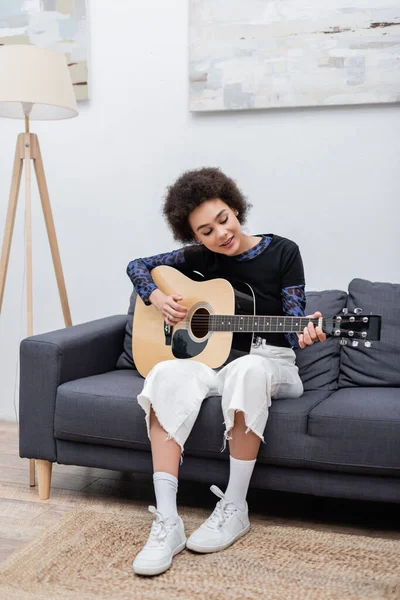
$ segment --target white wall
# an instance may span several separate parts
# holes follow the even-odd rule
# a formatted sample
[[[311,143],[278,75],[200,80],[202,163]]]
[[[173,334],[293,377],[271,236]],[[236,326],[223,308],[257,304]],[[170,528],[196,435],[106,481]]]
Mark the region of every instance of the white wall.
[[[274,232],[294,239],[300,245],[305,265],[308,289],[345,288],[352,277],[399,282],[400,105],[382,105],[200,114],[188,114],[187,88],[188,3],[181,0],[145,0],[130,2],[123,0],[92,0],[89,4],[90,53],[90,102],[80,105],[80,117],[68,121],[31,124],[40,139],[72,315],[74,324],[108,315],[126,312],[131,286],[124,269],[131,258],[172,249],[175,245],[159,213],[164,190],[184,169],[217,165],[236,180],[253,204],[248,232]],[[16,374],[19,340],[26,335],[22,286],[24,271],[23,213],[23,191],[22,187],[0,325],[0,418],[15,419],[13,402],[17,399]],[[34,260],[34,332],[39,333],[64,326],[38,195],[35,191],[33,234]],[[0,119],[0,237],[3,233],[16,135],[23,130],[23,122]]]

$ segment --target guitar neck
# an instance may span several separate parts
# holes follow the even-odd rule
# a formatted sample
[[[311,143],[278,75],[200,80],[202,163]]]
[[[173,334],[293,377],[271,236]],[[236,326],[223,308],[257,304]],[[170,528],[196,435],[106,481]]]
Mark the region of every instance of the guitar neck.
[[[310,321],[315,325],[319,324],[320,319],[316,318],[285,316],[265,316],[243,315],[210,315],[208,327],[209,331],[253,332],[279,333],[302,332]],[[325,319],[322,320],[324,326]]]

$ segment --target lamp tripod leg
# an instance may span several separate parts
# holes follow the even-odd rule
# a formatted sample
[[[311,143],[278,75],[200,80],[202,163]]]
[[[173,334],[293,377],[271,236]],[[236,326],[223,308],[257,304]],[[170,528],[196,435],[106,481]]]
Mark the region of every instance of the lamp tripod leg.
[[[24,135],[25,179],[25,236],[26,258],[26,289],[27,311],[27,332],[29,338],[33,335],[33,296],[32,267],[32,217],[31,194],[31,145],[30,134],[28,133]]]
[[[33,155],[35,169],[42,206],[51,251],[62,308],[64,318],[65,326],[68,327],[72,325],[71,317],[63,272],[54,223],[50,201],[38,139],[36,135],[31,134],[35,151]]]
[[[32,218],[31,195],[31,144],[30,133],[24,134],[24,145],[23,147],[25,163],[25,234],[26,256],[26,282],[27,304],[27,330],[28,336],[33,336],[33,293],[32,260]],[[35,459],[30,458],[29,461],[29,486],[35,487]]]
[[[21,179],[22,174],[24,153],[23,148],[23,134],[20,134],[17,140],[12,178],[7,213],[0,262],[0,314],[1,312],[5,285],[7,274],[13,232]]]
[[[45,175],[38,137],[34,134],[24,134],[29,136],[31,148],[31,157],[33,160],[44,217],[50,246],[55,272],[62,308],[65,325],[68,328],[72,323],[67,294],[55,229],[48,190]],[[35,486],[35,460],[30,458],[30,485]],[[41,484],[41,476],[39,470],[39,489]],[[27,251],[29,254],[29,244],[27,244]],[[28,300],[28,312],[29,310],[29,298]],[[47,461],[40,461],[41,464]],[[47,484],[50,485],[50,479]]]

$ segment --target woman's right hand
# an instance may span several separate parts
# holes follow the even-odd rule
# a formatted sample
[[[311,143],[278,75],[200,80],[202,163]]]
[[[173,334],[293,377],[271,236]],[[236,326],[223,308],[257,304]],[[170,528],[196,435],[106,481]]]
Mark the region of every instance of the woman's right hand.
[[[179,301],[183,300],[183,296],[176,294],[168,296],[164,294],[161,290],[157,289],[150,294],[149,299],[150,301],[162,315],[166,323],[171,326],[175,325],[180,321],[186,318],[188,311],[186,307],[178,304]]]

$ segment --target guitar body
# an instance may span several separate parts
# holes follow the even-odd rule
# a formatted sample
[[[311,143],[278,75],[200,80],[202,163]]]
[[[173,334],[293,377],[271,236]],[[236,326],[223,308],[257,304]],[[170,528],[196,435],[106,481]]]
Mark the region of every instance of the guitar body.
[[[176,359],[187,359],[201,362],[212,368],[221,367],[228,358],[232,347],[249,352],[253,337],[253,333],[242,333],[238,334],[228,331],[208,331],[207,323],[209,315],[255,315],[255,301],[251,288],[234,289],[230,283],[223,279],[196,282],[188,278],[172,267],[160,266],[152,270],[151,275],[158,288],[166,295],[180,294],[184,297],[180,304],[187,307],[189,311],[186,319],[173,327],[166,326],[163,317],[153,305],[146,306],[138,295],[134,315],[132,337],[132,349],[136,368],[144,378],[156,364],[162,361]]]
[[[219,368],[227,361],[232,347],[245,352],[250,352],[254,332],[278,333],[293,332],[302,332],[311,322],[322,329],[324,333],[336,337],[344,345],[349,343],[356,348],[361,342],[367,347],[371,346],[371,340],[380,340],[381,315],[361,315],[362,310],[357,307],[352,315],[344,308],[342,314],[331,317],[310,317],[279,315],[256,315],[255,297],[252,288],[246,284],[235,284],[235,288],[225,279],[195,282],[170,266],[159,266],[151,271],[152,278],[159,289],[166,295],[181,294],[183,298],[181,304],[188,308],[187,318],[173,327],[166,324],[161,314],[153,305],[147,306],[137,297],[133,322],[132,347],[135,364],[140,374],[145,377],[156,364],[163,361],[175,359],[183,359],[199,361],[213,368]]]

